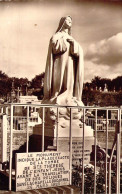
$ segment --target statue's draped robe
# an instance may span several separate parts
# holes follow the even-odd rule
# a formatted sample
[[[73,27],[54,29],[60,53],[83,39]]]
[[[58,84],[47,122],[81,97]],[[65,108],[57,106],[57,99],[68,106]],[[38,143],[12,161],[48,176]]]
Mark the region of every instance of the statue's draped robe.
[[[48,52],[46,67],[44,83],[44,99],[51,99],[58,98],[56,97],[64,94],[69,98],[75,97],[76,100],[81,101],[82,91],[83,87],[84,71],[83,57],[83,53],[82,49],[78,43],[74,40],[73,43],[70,43],[66,40],[72,38],[70,35],[64,32],[58,32],[51,38],[50,42]]]

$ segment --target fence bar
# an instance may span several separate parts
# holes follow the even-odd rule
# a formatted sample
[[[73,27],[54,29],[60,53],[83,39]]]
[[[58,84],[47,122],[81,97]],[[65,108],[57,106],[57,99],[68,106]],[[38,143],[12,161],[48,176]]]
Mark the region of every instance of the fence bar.
[[[13,153],[12,149],[13,139],[13,105],[11,105],[10,112],[11,116],[10,125],[10,151],[9,166],[9,191],[13,190],[12,189],[12,161]]]
[[[106,169],[105,174],[105,193],[107,194],[107,171],[108,173],[107,168],[107,164],[108,160],[107,162],[108,148],[108,110],[106,110],[106,161],[105,165],[106,163],[105,171]]]
[[[122,136],[121,132],[122,134],[122,106],[120,110],[119,108],[119,119],[120,117],[119,126],[120,140],[120,145],[119,143],[120,149],[120,170],[121,168],[121,154],[122,152],[121,145],[122,141],[121,143],[122,139],[121,136]],[[120,186],[121,184],[121,179],[120,181]],[[120,176],[121,178],[121,173]],[[120,171],[119,172],[120,174]],[[120,188],[120,187],[119,186],[119,188]],[[121,189],[120,190],[121,192]]]
[[[70,152],[70,158],[69,162],[70,170],[70,185],[72,185],[72,110],[70,107],[70,130],[69,134],[70,142],[70,148],[69,146],[70,150],[69,149]]]
[[[120,194],[120,145],[121,145],[120,141],[120,137],[121,123],[121,113],[120,115],[121,111],[122,110],[119,111],[118,109],[118,119],[119,123],[117,133],[117,140],[116,149],[117,155],[116,156],[117,162],[116,177],[116,193],[119,194]]]
[[[44,132],[45,118],[45,107],[43,107],[42,110],[43,115],[42,118],[42,152],[44,152]]]
[[[117,143],[117,139],[118,127],[118,121],[116,124],[115,130],[115,134],[114,141],[112,147],[111,156],[110,154],[109,168],[109,194],[111,194],[111,168],[112,158],[114,153],[115,147]],[[119,120],[119,113],[117,109],[118,117]],[[117,185],[116,184],[116,186],[117,186]],[[118,194],[118,193],[117,192],[117,194]]]
[[[1,112],[3,115],[3,107],[1,107]]]
[[[121,160],[122,148],[121,150],[122,142],[122,108],[121,106],[120,113],[120,120],[119,127],[120,131],[119,129],[120,135],[120,169],[121,167]],[[120,174],[120,176],[121,176],[121,175]]]
[[[5,111],[6,115],[8,115],[8,108],[7,106]]]
[[[26,139],[27,137],[26,148],[26,153],[28,153],[29,147],[29,125],[28,127],[29,121],[29,106],[27,106],[27,134],[25,135],[27,135]]]
[[[94,144],[95,148],[94,153],[95,151],[94,160],[94,194],[96,194],[96,167],[97,153],[97,108],[95,111],[95,135]]]
[[[56,142],[57,149],[58,149],[58,126],[59,126],[59,108],[57,108],[57,131],[56,132],[57,134],[56,134],[56,137],[57,137],[57,142]],[[57,150],[58,151],[58,150]]]
[[[111,164],[114,151],[114,149],[115,145],[113,145],[111,154],[109,164],[109,194],[111,194]]]
[[[85,131],[85,107],[83,110],[83,144],[82,157],[82,194],[84,194],[84,155],[85,141],[85,133],[84,135]]]

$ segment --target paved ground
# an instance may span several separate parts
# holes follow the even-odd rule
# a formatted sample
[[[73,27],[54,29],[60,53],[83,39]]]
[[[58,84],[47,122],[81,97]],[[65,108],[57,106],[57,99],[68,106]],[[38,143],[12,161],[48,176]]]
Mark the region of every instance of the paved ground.
[[[0,194],[80,194],[80,193],[79,189],[72,186],[59,186],[61,187],[50,188],[42,189],[27,191],[16,192],[12,191],[0,190]]]

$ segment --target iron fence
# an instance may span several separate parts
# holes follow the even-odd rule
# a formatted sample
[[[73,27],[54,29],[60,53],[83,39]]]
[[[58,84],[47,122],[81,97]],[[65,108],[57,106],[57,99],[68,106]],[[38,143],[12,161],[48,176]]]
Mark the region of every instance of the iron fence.
[[[84,186],[84,160],[85,138],[85,125],[91,126],[94,130],[94,194],[96,194],[96,187],[97,165],[97,149],[98,141],[97,143],[98,132],[100,131],[104,131],[105,135],[105,189],[105,193],[108,194],[107,193],[111,194],[111,179],[112,169],[111,171],[112,159],[113,155],[116,145],[116,170],[117,168],[116,175],[116,193],[119,194],[120,192],[120,167],[121,159],[120,161],[121,143],[121,108],[103,107],[88,107],[82,106],[84,107],[69,106],[47,105],[41,104],[37,105],[27,104],[20,104],[14,103],[16,104],[12,104],[6,105],[5,112],[8,115],[8,122],[10,126],[10,147],[9,170],[9,190],[13,189],[12,188],[12,168],[13,146],[13,136],[14,130],[24,130],[26,127],[26,151],[28,154],[29,148],[29,135],[30,125],[29,127],[30,122],[37,123],[39,118],[42,125],[42,152],[44,152],[44,147],[45,141],[44,143],[45,129],[45,109],[48,108],[52,108],[52,107],[56,109],[56,120],[57,132],[56,130],[57,146],[58,144],[58,135],[59,113],[59,109],[62,108],[68,108],[70,111],[70,116],[69,123],[70,121],[69,129],[70,145],[69,149],[70,155],[70,184],[72,184],[72,132],[73,134],[72,128],[73,116],[72,118],[73,113],[73,109],[78,109],[82,110],[83,114],[81,120],[83,130],[82,131],[83,144],[82,161],[82,184],[81,189],[83,194],[85,193]],[[114,138],[113,146],[112,146],[110,155],[109,156],[109,161],[108,158],[108,132],[112,130],[112,131],[115,131]],[[15,114],[17,107],[23,107],[26,111],[24,112],[25,116],[18,116]],[[36,113],[36,110],[42,109],[42,118],[38,117],[38,115],[35,116],[30,114],[33,108]],[[108,116],[110,111],[115,111],[117,116],[117,119],[109,119]],[[101,109],[105,111],[106,115],[104,118],[99,118],[98,113]],[[87,113],[94,110],[94,118],[89,118]],[[1,113],[1,114],[4,113],[4,110],[2,106]]]

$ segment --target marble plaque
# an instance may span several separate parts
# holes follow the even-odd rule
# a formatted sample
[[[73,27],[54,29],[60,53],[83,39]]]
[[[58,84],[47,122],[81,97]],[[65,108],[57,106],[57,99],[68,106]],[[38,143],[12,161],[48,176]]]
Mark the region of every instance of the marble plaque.
[[[36,152],[32,153],[17,153],[16,156],[16,191],[28,190],[35,189],[51,187],[65,185],[69,185],[69,152]]]

